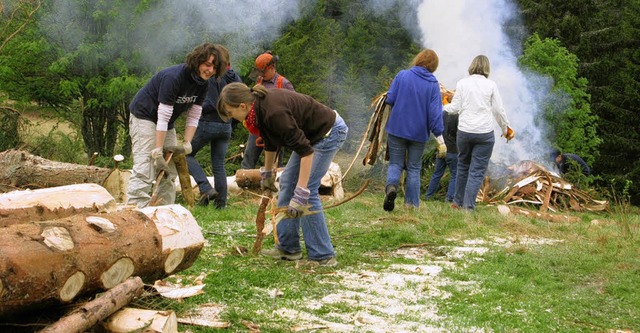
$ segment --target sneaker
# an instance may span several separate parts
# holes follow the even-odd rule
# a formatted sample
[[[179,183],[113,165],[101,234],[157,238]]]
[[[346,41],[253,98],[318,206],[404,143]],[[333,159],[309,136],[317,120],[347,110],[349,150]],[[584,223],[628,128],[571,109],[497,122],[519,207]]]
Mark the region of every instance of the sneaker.
[[[459,209],[460,208],[455,202],[451,204],[451,208],[455,209]]]
[[[276,259],[280,259],[285,260],[294,261],[302,259],[302,252],[290,253],[288,253],[278,248],[273,247],[275,248],[261,250],[260,253],[262,256],[269,257]]]
[[[317,261],[319,266],[333,267],[337,266],[338,262],[336,258],[337,257],[331,257],[329,258]]]
[[[384,201],[383,208],[386,211],[393,211],[395,206],[395,201],[397,194],[397,189],[395,185],[387,185],[386,189],[385,193],[386,192]]]
[[[338,265],[338,261],[337,261],[336,257],[331,257],[326,259],[318,260],[313,260],[309,259],[305,260],[301,260],[296,263],[296,267],[299,268],[310,268],[322,266],[323,267],[334,267]]]

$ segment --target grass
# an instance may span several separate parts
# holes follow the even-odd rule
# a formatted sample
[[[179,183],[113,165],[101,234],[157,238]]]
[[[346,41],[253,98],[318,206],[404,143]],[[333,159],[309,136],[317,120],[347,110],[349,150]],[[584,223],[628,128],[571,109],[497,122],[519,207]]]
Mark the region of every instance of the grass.
[[[193,266],[179,275],[198,275],[206,272],[205,293],[180,302],[164,301],[163,308],[173,309],[181,315],[202,304],[213,303],[225,306],[220,319],[230,322],[231,328],[217,329],[181,325],[180,329],[195,332],[247,332],[246,322],[258,325],[263,332],[289,332],[302,325],[325,325],[324,331],[383,332],[401,331],[414,332],[601,332],[620,330],[640,331],[640,267],[639,234],[640,222],[637,212],[590,214],[580,214],[582,223],[561,224],[511,215],[502,217],[494,207],[480,206],[473,214],[453,209],[443,202],[425,201],[418,210],[403,210],[400,196],[396,210],[390,213],[382,211],[382,191],[367,191],[353,201],[326,211],[327,221],[339,261],[338,268],[311,268],[248,254],[255,239],[255,218],[258,202],[253,196],[243,195],[232,197],[226,210],[196,207],[191,211],[201,225],[208,243]],[[273,240],[268,235],[262,247],[273,247]],[[437,273],[428,273],[435,267],[441,267]]]

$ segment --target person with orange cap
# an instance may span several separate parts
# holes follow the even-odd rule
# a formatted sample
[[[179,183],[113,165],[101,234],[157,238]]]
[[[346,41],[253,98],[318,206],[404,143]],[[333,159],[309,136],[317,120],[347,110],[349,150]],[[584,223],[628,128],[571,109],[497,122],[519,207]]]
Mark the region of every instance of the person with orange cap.
[[[278,73],[276,69],[276,64],[280,58],[276,55],[272,55],[271,51],[266,51],[258,56],[255,60],[255,67],[250,76],[256,78],[256,84],[260,84],[269,89],[287,89],[295,92],[295,90],[291,82],[286,78]],[[257,136],[249,132],[248,141],[245,148],[241,165],[241,169],[254,169],[263,150],[262,146],[256,144]],[[281,150],[278,155],[278,165],[282,166],[283,151]]]

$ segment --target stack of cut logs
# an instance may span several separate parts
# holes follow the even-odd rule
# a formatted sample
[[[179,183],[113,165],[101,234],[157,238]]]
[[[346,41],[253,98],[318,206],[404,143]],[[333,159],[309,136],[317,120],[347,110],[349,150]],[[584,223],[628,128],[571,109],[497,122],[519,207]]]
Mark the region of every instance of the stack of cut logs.
[[[140,209],[118,206],[113,196],[102,186],[95,184],[76,184],[42,189],[14,191],[0,194],[0,318],[11,318],[16,314],[46,307],[71,303],[83,296],[91,296],[103,291],[114,289],[113,296],[120,299],[103,299],[103,303],[98,306],[92,305],[92,311],[105,312],[103,318],[97,318],[95,313],[86,313],[66,321],[57,328],[45,332],[80,332],[117,310],[113,304],[126,305],[129,299],[139,293],[143,281],[151,282],[190,267],[197,258],[205,242],[199,225],[187,209],[179,205],[169,205]],[[116,288],[125,288],[120,293]],[[93,317],[94,323],[87,319]]]
[[[593,199],[588,193],[577,188],[562,178],[548,171],[543,167],[528,160],[518,165],[511,166],[510,170],[515,172],[516,177],[509,180],[504,187],[496,188],[495,183],[500,183],[487,177],[479,194],[478,200],[489,204],[505,203],[509,205],[517,205],[525,207],[536,207],[541,212],[558,212],[570,210],[579,212],[584,211],[600,211],[608,209],[608,202]]]

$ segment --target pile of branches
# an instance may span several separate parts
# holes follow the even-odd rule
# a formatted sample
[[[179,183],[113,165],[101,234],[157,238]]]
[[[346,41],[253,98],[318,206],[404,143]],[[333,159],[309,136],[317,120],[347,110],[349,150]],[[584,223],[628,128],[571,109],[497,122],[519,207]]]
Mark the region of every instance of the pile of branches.
[[[485,203],[494,204],[505,203],[509,205],[518,205],[528,207],[536,207],[542,212],[559,212],[568,210],[580,212],[587,211],[603,211],[609,208],[608,202],[594,199],[586,192],[577,188],[567,181],[542,167],[530,162],[528,172],[524,172],[521,167],[517,178],[513,178],[505,182],[503,186],[496,188],[496,184],[502,182],[497,179],[486,177],[478,199]],[[511,167],[512,172],[515,167]]]

